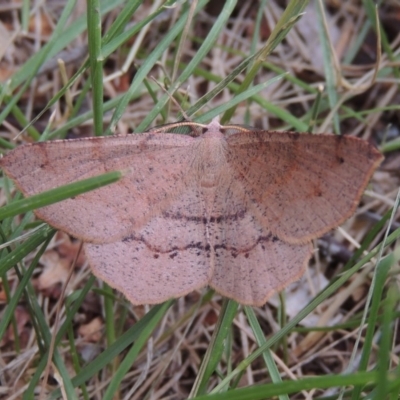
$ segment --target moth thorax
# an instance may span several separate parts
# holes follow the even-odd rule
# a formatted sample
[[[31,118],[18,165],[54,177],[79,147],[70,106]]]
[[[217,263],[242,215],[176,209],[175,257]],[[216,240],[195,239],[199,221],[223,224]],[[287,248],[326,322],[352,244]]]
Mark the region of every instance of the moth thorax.
[[[198,180],[201,186],[207,188],[218,187],[221,173],[226,165],[226,147],[227,143],[223,137],[210,137],[205,140],[199,141],[198,151],[196,155],[195,164],[198,176]]]

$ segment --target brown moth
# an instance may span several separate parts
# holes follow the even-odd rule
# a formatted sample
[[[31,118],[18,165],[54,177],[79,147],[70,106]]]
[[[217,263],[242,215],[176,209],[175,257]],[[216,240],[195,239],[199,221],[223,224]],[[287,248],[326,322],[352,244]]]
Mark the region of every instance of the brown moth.
[[[301,277],[310,258],[312,249],[311,241],[343,223],[354,211],[371,176],[383,158],[379,151],[367,142],[357,138],[327,134],[316,135],[303,133],[263,131],[234,125],[223,126],[214,119],[209,125],[178,123],[140,134],[42,142],[18,147],[0,160],[0,165],[26,197],[79,180],[115,170],[129,170],[118,182],[58,203],[37,210],[36,215],[51,225],[85,242],[85,250],[94,274],[122,292],[134,304],[153,304],[181,296],[208,285],[223,295],[246,305],[261,306],[275,293]],[[202,134],[194,137],[170,132],[179,127],[202,130]]]

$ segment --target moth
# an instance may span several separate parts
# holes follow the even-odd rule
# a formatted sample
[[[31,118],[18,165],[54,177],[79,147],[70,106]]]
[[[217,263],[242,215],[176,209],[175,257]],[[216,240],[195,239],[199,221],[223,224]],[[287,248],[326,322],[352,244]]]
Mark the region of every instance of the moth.
[[[311,241],[338,226],[352,215],[374,171],[384,158],[370,143],[354,137],[332,135],[266,131],[234,125],[221,126],[215,118],[209,125],[187,122],[175,123],[140,134],[51,141],[20,146],[3,157],[0,161],[4,173],[12,179],[25,196],[30,196],[59,186],[114,170],[128,170],[118,182],[36,210],[37,217],[83,241],[86,254],[94,274],[121,292],[134,304],[156,304],[209,285],[219,293],[244,305],[261,306],[275,293],[301,277],[311,256]],[[183,128],[199,131],[198,135],[183,135],[175,131]]]

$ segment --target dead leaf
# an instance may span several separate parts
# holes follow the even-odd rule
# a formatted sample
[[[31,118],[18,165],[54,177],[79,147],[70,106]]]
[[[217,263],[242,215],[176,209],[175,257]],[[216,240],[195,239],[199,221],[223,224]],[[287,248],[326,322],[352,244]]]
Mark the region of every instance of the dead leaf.
[[[102,337],[103,322],[100,317],[97,317],[93,319],[88,323],[80,326],[78,330],[79,335],[85,339],[86,341],[96,343],[100,341]]]

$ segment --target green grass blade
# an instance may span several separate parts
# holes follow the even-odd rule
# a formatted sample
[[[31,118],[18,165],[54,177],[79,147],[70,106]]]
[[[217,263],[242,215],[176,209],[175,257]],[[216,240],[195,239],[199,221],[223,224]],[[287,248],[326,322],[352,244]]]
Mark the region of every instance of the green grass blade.
[[[99,0],[87,0],[87,18],[88,36],[89,58],[91,77],[93,92],[92,96],[93,104],[93,111],[94,129],[95,135],[100,136],[103,131],[103,57],[101,51],[101,33],[100,4]]]
[[[30,266],[25,272],[22,277],[17,288],[14,292],[12,297],[8,300],[10,300],[0,320],[0,338],[2,338],[19,302],[21,301],[21,298],[34,270],[37,266],[39,259],[46,249],[53,235],[48,235],[44,243],[39,250],[35,257]]]
[[[321,1],[317,1],[316,4],[318,19],[318,24],[321,40],[321,46],[323,58],[323,62],[326,82],[326,87],[330,106],[331,110],[335,108],[338,102],[338,97],[336,89],[337,85],[336,86],[335,65],[331,49],[331,45],[326,23],[324,6]],[[339,118],[336,112],[333,116],[333,127],[335,133],[340,134],[340,129]]]
[[[310,0],[291,0],[270,35],[270,36],[262,49],[258,52],[253,65],[251,67],[239,89],[238,93],[245,91],[251,84],[266,58],[284,38],[301,16],[302,12]],[[222,123],[230,121],[236,109],[232,108],[226,112],[221,119]]]
[[[211,50],[223,27],[224,27],[236,4],[237,0],[227,0],[224,4],[224,6],[211,30],[205,39],[202,45],[193,58],[182,72],[175,82],[173,82],[167,93],[163,95],[152,111],[139,125],[136,130],[138,132],[145,129],[150,124],[163,108],[169,100],[169,96],[168,93],[172,95],[190,76],[198,65],[203,59],[206,54]],[[200,1],[196,11],[204,7],[205,3]]]
[[[372,384],[376,384],[377,380],[377,372],[361,372],[356,374],[344,375],[330,375],[306,378],[293,381],[284,381],[280,383],[261,385],[256,385],[246,388],[241,388],[223,393],[213,394],[195,397],[194,400],[260,400],[271,399],[275,396],[301,392],[303,390],[308,390],[320,388],[328,388],[342,386],[365,385]]]
[[[118,356],[129,346],[137,340],[152,322],[155,318],[157,320],[161,309],[165,310],[165,304],[169,307],[172,305],[172,302],[167,302],[163,304],[152,307],[150,311],[133,326],[124,333],[118,340],[105,350],[97,357],[83,368],[79,374],[71,380],[75,388],[79,386],[97,374],[102,368],[111,363],[114,358]],[[50,399],[57,399],[60,395],[60,390],[56,390],[51,394]]]
[[[200,123],[204,123],[221,114],[225,111],[238,104],[254,96],[261,91],[266,87],[282,79],[282,75],[281,75],[260,84],[253,86],[245,91],[234,97],[229,101],[221,105],[216,107],[197,118],[194,120]]]
[[[47,226],[45,226],[40,229],[31,237],[22,244],[12,251],[6,255],[1,259],[0,268],[0,275],[5,274],[7,270],[15,265],[19,262],[30,253],[36,249],[47,239],[49,235],[53,234],[53,229]]]
[[[260,347],[265,345],[266,341],[265,339],[265,335],[260,325],[253,308],[245,305],[244,310],[257,342]],[[262,356],[266,365],[270,376],[273,383],[278,383],[282,382],[282,380],[279,371],[273,358],[270,349],[265,349]],[[289,400],[287,395],[282,394],[278,396],[280,400]]]
[[[149,322],[137,338],[134,344],[129,351],[120,365],[109,385],[103,397],[104,400],[112,400],[117,393],[117,389],[139,354],[139,353],[152,334],[162,318],[163,318],[166,312],[173,302],[173,299],[162,304],[159,308],[154,316]]]
[[[49,190],[12,203],[0,209],[0,220],[42,207],[58,202],[101,187],[118,181],[123,175],[123,173],[119,171],[113,171],[101,175],[76,182],[54,189]]]
[[[228,334],[231,328],[232,322],[237,312],[238,304],[232,300],[225,299],[209,345],[205,354],[190,395],[190,398],[200,393],[200,394],[205,393],[210,376],[215,370],[218,364],[219,363],[225,347],[225,342]]]
[[[129,102],[131,97],[138,89],[142,85],[143,81],[158,60],[161,55],[165,50],[178,35],[185,25],[188,12],[184,12],[171,29],[167,33],[152,52],[146,59],[135,75],[135,78],[125,95],[122,98],[115,110],[109,127],[105,133],[108,134],[115,131],[117,122],[119,121]],[[203,7],[208,2],[204,0],[199,2],[199,5],[196,10],[197,11]],[[135,131],[140,133],[144,130],[142,122]]]
[[[58,23],[54,30],[51,38],[43,48],[42,53],[31,59],[29,63],[27,63],[27,74],[28,76],[18,93],[14,94],[6,106],[0,114],[0,124],[2,124],[4,120],[13,108],[16,105],[31,83],[40,67],[50,52],[53,46],[64,28],[64,26],[72,11],[77,0],[68,0],[59,19]],[[15,77],[15,75],[9,84],[10,90],[17,85],[12,82]]]

